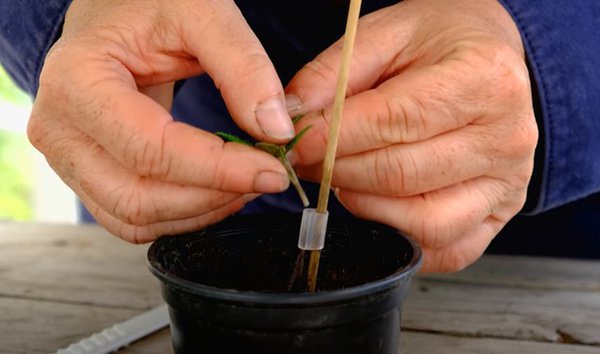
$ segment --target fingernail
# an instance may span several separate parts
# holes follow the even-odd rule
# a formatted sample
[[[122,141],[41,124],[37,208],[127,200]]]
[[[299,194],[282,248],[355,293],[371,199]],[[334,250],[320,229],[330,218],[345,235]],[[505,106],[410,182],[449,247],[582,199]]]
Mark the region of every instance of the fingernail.
[[[340,189],[338,187],[334,187],[330,189],[332,190],[332,191],[336,197],[338,196]]]
[[[260,103],[257,107],[255,114],[258,122],[263,132],[267,135],[274,138],[284,140],[288,140],[294,137],[295,131],[292,121],[282,100],[278,97],[274,97]]]
[[[288,189],[290,182],[288,176],[285,174],[278,173],[276,172],[266,171],[258,174],[254,182],[254,191],[262,193],[275,193],[284,191]]]
[[[303,106],[303,102],[300,98],[300,97],[294,94],[290,94],[285,96],[286,104],[288,113],[293,117],[295,116],[304,113],[302,112]]]

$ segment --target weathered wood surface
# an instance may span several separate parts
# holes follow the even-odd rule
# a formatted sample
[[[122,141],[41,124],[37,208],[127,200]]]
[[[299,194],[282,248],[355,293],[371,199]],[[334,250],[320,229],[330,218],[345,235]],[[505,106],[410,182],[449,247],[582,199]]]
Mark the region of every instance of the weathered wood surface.
[[[488,256],[457,274],[418,276],[414,281],[403,308],[402,353],[535,353],[552,354],[565,353],[600,354],[600,262],[523,257]],[[117,239],[96,226],[71,226],[0,223],[0,353],[49,353],[102,329],[162,303],[157,281],[148,271],[146,265],[147,245],[131,245]],[[172,353],[169,331],[165,329],[125,348],[119,353]]]
[[[0,301],[0,353],[10,352],[27,354],[48,353],[58,350],[91,334],[115,323],[132,317],[139,312],[131,309],[121,309],[105,307],[32,300],[3,297]]]
[[[406,300],[403,326],[413,330],[438,332],[460,336],[504,338],[551,342],[560,342],[565,341],[583,344],[600,345],[600,291],[554,290],[496,285],[492,286],[487,285],[456,283],[420,277],[415,282]]]
[[[600,291],[600,262],[591,260],[580,260],[538,257],[508,256],[495,255],[482,258],[473,266],[467,268],[460,272],[452,274],[428,275],[428,279],[436,279],[440,281],[450,281],[454,283],[472,283],[480,285],[520,287],[530,289],[573,289],[577,291]]]
[[[96,226],[50,225],[35,225],[14,223],[0,224],[0,296],[10,296],[71,303],[103,305],[109,307],[121,307],[135,309],[148,309],[161,301],[158,289],[159,283],[147,270],[145,261],[148,245],[132,245],[118,239]]]
[[[500,354],[600,354],[600,348],[596,347],[555,343],[545,343],[525,341],[487,338],[477,338],[459,337],[446,335],[408,332],[410,333],[402,334],[400,354]]]

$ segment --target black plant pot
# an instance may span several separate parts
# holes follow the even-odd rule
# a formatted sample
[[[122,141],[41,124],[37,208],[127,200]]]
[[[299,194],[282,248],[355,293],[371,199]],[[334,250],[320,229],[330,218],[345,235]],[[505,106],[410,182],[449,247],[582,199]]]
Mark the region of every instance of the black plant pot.
[[[173,345],[176,353],[262,353],[293,354],[297,353],[394,354],[398,353],[402,304],[411,279],[421,265],[421,251],[417,245],[390,227],[356,218],[329,217],[325,247],[322,252],[316,293],[304,292],[305,275],[300,275],[290,287],[290,279],[299,260],[308,258],[300,254],[297,245],[301,214],[235,216],[195,233],[159,238],[148,250],[149,269],[161,282],[163,296],[169,307]]]

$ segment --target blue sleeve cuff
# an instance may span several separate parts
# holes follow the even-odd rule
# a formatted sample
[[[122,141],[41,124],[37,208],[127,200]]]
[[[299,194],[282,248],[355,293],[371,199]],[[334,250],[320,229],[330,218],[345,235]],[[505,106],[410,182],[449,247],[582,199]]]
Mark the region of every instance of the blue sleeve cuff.
[[[0,1],[0,51],[0,61],[5,69],[20,87],[34,97],[38,88],[38,80],[45,56],[60,34],[66,11],[72,0],[21,0],[17,1]]]
[[[536,165],[524,214],[535,214],[571,202],[600,191],[600,36],[598,32],[600,13],[600,2],[585,0],[499,0],[511,15],[519,28],[525,48],[534,89],[534,96],[539,100],[538,121],[540,132],[540,147],[536,152]]]

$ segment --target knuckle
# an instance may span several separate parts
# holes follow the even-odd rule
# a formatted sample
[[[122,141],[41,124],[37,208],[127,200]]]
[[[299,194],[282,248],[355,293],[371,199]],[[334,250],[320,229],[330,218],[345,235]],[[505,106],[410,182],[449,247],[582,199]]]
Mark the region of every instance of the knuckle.
[[[216,144],[210,147],[207,154],[207,158],[203,163],[205,171],[208,177],[207,183],[206,187],[219,190],[227,190],[229,186],[236,184],[236,176],[238,180],[243,174],[238,175],[229,168],[227,168],[227,161],[222,158],[226,149],[233,148],[242,148],[241,146],[237,146],[233,144],[228,144],[222,143],[220,144]],[[242,186],[237,186],[238,188],[242,188]]]
[[[39,91],[41,91],[48,87],[52,87],[57,83],[63,82],[64,74],[63,69],[65,66],[65,61],[69,61],[73,57],[69,52],[69,47],[63,44],[64,40],[60,40],[53,46],[50,49],[44,60],[39,79]]]
[[[166,141],[165,134],[166,136],[167,125],[164,125],[157,134],[136,134],[134,131],[125,142],[122,151],[125,151],[124,160],[137,172],[142,176],[149,176],[161,179],[169,178],[173,170],[172,162],[166,156],[164,152]],[[154,138],[158,136],[158,140]]]
[[[439,271],[443,273],[449,273],[461,271],[471,264],[476,258],[472,259],[466,256],[465,253],[460,250],[456,250],[453,248],[442,253],[440,264],[440,268]]]
[[[426,130],[425,107],[418,98],[407,95],[397,96],[383,95],[381,107],[384,109],[376,116],[376,124],[372,124],[372,129],[377,129],[373,134],[386,143],[391,144],[401,142],[409,142],[416,141],[419,137],[423,136]]]
[[[378,186],[388,194],[392,196],[404,196],[413,194],[417,192],[419,178],[418,176],[417,165],[413,155],[409,153],[403,153],[398,149],[390,147],[378,151],[374,161],[375,163],[372,176],[373,180],[371,182],[374,186]]]
[[[151,143],[144,138],[137,135],[132,135],[126,144],[126,154],[130,155],[126,160],[131,160],[133,168],[139,173],[146,176],[150,175],[155,176],[165,174],[160,168],[162,159],[157,149],[153,148]]]
[[[40,73],[39,80],[38,98],[40,94],[48,94],[53,92],[60,83],[64,81],[62,76],[60,74],[60,69],[54,64],[49,57],[45,62]]]
[[[146,243],[156,239],[159,235],[154,234],[149,227],[143,226],[142,227],[124,223],[121,223],[116,233],[116,236],[123,240],[132,244],[137,244],[137,245]]]
[[[521,164],[512,170],[508,176],[504,176],[505,188],[505,193],[503,196],[502,200],[510,202],[512,206],[509,210],[517,212],[521,208],[525,201],[527,194],[527,189],[531,179],[532,173],[532,162],[528,162],[525,164]]]
[[[538,141],[539,134],[537,125],[534,117],[532,112],[524,115],[524,116],[520,123],[516,127],[513,131],[513,137],[511,140],[515,145],[515,150],[527,156],[529,156],[533,154],[537,145]]]
[[[404,191],[405,171],[403,167],[397,161],[395,157],[389,151],[389,149],[384,149],[379,151],[375,156],[375,167],[373,171],[371,184],[378,187],[392,195],[399,195]]]
[[[324,60],[322,56],[318,56],[306,64],[300,71],[309,77],[313,77],[322,82],[330,82],[336,78],[337,74],[336,68],[331,65],[328,61]]]
[[[489,83],[496,93],[496,95],[512,101],[525,102],[529,99],[530,84],[528,71],[524,61],[508,44],[501,42],[495,42],[484,46],[479,52],[488,67]]]
[[[251,49],[249,48],[247,53],[236,61],[232,66],[232,69],[227,74],[214,78],[216,86],[221,88],[224,90],[235,89],[234,85],[238,86],[240,82],[253,81],[256,75],[261,75],[267,70],[271,70],[271,65],[268,57],[266,53],[259,49]]]
[[[28,122],[27,129],[27,135],[28,139],[32,145],[37,149],[42,152],[45,150],[45,143],[44,141],[49,132],[45,124],[43,124],[43,118],[41,117],[41,113],[38,106],[34,105],[33,109]]]
[[[496,156],[501,156],[507,160],[514,162],[516,160],[520,161],[526,159],[528,160],[533,157],[538,141],[538,129],[533,117],[533,113],[527,113],[513,118],[515,119],[511,122],[504,121],[500,122],[503,126],[498,128],[495,132],[490,132],[492,140],[489,141],[495,141],[492,153]]]
[[[404,141],[409,124],[408,123],[408,117],[405,106],[404,104],[399,103],[397,98],[390,98],[388,99],[383,99],[382,111],[379,111],[375,118],[375,124],[371,124],[367,125],[373,130],[373,135],[385,144],[392,144]]]
[[[436,272],[443,273],[451,273],[460,271],[466,268],[483,255],[483,250],[465,249],[456,245],[448,245],[450,246],[434,249],[435,248],[428,249],[432,254],[429,259],[430,267],[434,269]],[[427,251],[424,257],[428,256]]]
[[[61,39],[50,51],[46,57],[43,64],[39,79],[39,88],[38,95],[43,94],[55,99],[66,100],[69,98],[69,93],[74,94],[86,92],[79,85],[84,85],[95,75],[90,75],[89,71],[83,69],[85,56],[83,47],[88,45],[74,41],[65,41]]]
[[[452,220],[444,216],[440,217],[434,216],[430,213],[424,213],[418,217],[416,225],[416,232],[420,234],[419,238],[423,240],[423,245],[428,248],[432,248],[436,249],[442,247],[447,246],[449,242],[453,239],[453,234],[454,228]]]
[[[115,217],[124,223],[135,226],[145,226],[150,223],[150,219],[146,210],[145,211],[145,206],[139,193],[135,190],[130,189],[122,193],[119,194],[114,203],[112,213]]]

